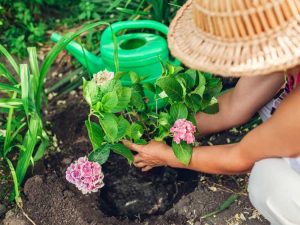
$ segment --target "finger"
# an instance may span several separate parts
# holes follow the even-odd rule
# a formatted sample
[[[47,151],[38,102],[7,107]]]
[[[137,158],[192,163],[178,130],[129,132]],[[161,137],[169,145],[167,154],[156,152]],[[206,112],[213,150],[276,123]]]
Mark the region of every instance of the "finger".
[[[146,172],[152,169],[154,167],[150,166],[145,166],[145,167],[141,169],[143,170],[141,171]]]
[[[143,161],[143,158],[138,154],[134,156],[134,163],[137,163]]]
[[[144,162],[140,162],[138,163],[134,163],[135,166],[141,168],[145,167],[148,165]]]
[[[126,140],[123,140],[122,142],[125,146],[133,151],[138,152],[140,152],[142,147],[143,146],[135,144],[130,141]]]

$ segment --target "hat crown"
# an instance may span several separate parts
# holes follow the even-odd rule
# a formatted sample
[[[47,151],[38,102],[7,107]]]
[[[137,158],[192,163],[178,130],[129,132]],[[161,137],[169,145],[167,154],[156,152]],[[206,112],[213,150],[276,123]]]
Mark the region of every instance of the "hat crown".
[[[269,32],[283,28],[289,24],[291,24],[291,20],[299,21],[300,13],[300,0],[193,0],[193,14],[196,25],[202,32],[225,39],[232,39],[236,40],[253,38],[263,34]]]

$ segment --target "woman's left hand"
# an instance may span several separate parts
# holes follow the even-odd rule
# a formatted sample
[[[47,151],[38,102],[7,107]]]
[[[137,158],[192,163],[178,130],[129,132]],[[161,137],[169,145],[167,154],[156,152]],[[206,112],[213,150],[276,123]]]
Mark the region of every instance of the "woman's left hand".
[[[169,165],[168,164],[168,159],[170,158],[170,154],[172,154],[172,152],[171,147],[170,147],[166,144],[162,142],[158,142],[153,140],[151,141],[146,145],[138,145],[124,139],[123,143],[124,145],[133,151],[139,153],[135,155],[134,160],[134,165],[142,169],[142,171],[148,171],[154,167],[165,166]]]

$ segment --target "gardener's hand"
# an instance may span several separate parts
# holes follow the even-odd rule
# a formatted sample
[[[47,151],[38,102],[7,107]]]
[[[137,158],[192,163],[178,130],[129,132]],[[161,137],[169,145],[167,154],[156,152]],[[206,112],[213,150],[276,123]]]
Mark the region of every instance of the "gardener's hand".
[[[138,145],[124,139],[123,144],[133,151],[139,153],[135,155],[134,160],[134,165],[142,169],[142,171],[148,171],[154,167],[165,166],[169,165],[168,164],[168,160],[173,153],[170,147],[164,143],[162,142],[158,142],[153,140],[151,141],[146,145]]]

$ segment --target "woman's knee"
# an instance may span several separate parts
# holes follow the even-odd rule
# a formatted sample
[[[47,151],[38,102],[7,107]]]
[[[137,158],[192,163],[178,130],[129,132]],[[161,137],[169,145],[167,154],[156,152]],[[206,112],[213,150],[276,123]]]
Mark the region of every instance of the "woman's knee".
[[[249,180],[248,191],[250,200],[255,208],[256,208],[273,224],[278,224],[291,225],[300,224],[300,175],[294,172],[283,159],[267,159],[257,162],[253,168]]]
[[[255,164],[251,172],[248,185],[248,189],[249,197],[252,203],[255,207],[257,207],[262,204],[265,204],[266,201],[272,193],[272,189],[275,187],[272,187],[270,183],[267,182],[267,177],[272,169],[271,167],[271,163],[269,163],[268,159],[266,160],[262,160],[256,163]]]

